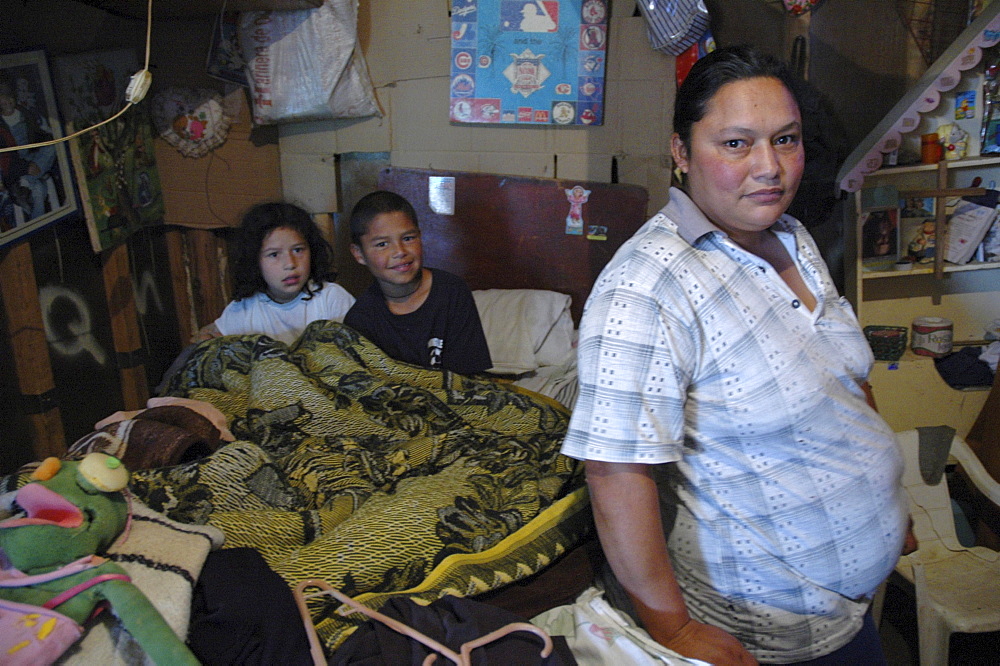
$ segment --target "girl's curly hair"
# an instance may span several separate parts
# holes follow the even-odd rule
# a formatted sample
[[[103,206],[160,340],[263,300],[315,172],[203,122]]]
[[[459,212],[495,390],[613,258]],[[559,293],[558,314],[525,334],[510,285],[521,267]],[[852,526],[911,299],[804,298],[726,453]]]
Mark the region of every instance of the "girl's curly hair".
[[[305,289],[308,299],[322,287],[324,281],[335,281],[336,273],[332,271],[333,249],[323,237],[307,211],[293,204],[281,202],[270,202],[256,205],[244,214],[234,245],[232,275],[234,300],[240,300],[251,296],[258,292],[267,292],[267,287],[260,269],[260,250],[265,239],[274,229],[287,228],[299,232],[310,248],[310,274]]]

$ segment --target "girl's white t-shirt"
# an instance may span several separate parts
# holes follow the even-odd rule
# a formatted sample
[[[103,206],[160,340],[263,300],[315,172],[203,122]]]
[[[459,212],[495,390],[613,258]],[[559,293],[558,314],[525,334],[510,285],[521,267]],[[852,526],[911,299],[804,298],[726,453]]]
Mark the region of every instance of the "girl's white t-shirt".
[[[294,342],[311,322],[322,319],[342,322],[347,312],[355,302],[355,298],[345,289],[336,283],[324,282],[321,290],[313,292],[313,296],[307,299],[304,289],[293,300],[279,304],[262,291],[241,300],[230,302],[215,323],[222,335],[252,334],[263,334],[287,344]]]

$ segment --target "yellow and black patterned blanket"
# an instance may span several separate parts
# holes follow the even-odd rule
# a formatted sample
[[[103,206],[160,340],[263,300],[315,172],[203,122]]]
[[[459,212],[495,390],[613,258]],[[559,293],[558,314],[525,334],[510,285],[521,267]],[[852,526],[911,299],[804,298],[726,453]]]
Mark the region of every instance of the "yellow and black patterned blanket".
[[[557,553],[525,553],[518,531],[549,507],[582,485],[581,468],[558,452],[568,421],[568,412],[556,402],[506,383],[423,369],[392,360],[350,328],[331,322],[316,322],[290,347],[263,336],[229,336],[202,343],[170,381],[165,393],[209,402],[225,413],[236,440],[197,462],[133,474],[132,491],[152,508],[176,520],[218,526],[226,535],[226,547],[247,546],[257,549],[290,586],[308,578],[320,578],[349,595],[396,592],[425,586],[430,573],[456,556],[519,550],[510,572],[484,584],[488,588],[535,572]],[[327,609],[314,611],[327,647],[333,648],[351,623]],[[516,548],[494,548],[515,542]]]

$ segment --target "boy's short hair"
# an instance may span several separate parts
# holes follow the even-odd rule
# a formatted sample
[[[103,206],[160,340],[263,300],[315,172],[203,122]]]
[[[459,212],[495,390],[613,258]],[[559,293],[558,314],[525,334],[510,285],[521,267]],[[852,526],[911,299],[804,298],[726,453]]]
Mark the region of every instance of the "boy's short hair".
[[[408,216],[415,226],[419,227],[417,216],[414,208],[406,198],[394,192],[379,190],[362,197],[355,205],[352,210],[349,223],[350,224],[351,242],[356,245],[361,245],[361,237],[367,233],[371,222],[377,215],[396,212],[401,212]]]

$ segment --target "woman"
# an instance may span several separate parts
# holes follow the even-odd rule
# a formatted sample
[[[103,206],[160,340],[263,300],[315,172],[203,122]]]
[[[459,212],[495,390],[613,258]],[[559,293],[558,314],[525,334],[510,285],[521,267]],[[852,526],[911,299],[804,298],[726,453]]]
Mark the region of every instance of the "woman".
[[[580,392],[562,452],[585,461],[598,533],[612,571],[627,595],[625,606],[659,643],[684,655],[715,663],[884,663],[877,632],[867,610],[875,589],[892,570],[905,540],[906,515],[900,480],[902,465],[891,430],[867,402],[863,386],[874,359],[848,303],[838,296],[813,240],[798,221],[784,214],[795,194],[804,168],[801,117],[788,70],[779,62],[749,47],[718,49],[695,64],[677,94],[671,150],[685,187],[671,189],[670,203],[617,252],[594,286],[581,323],[579,352]]]

